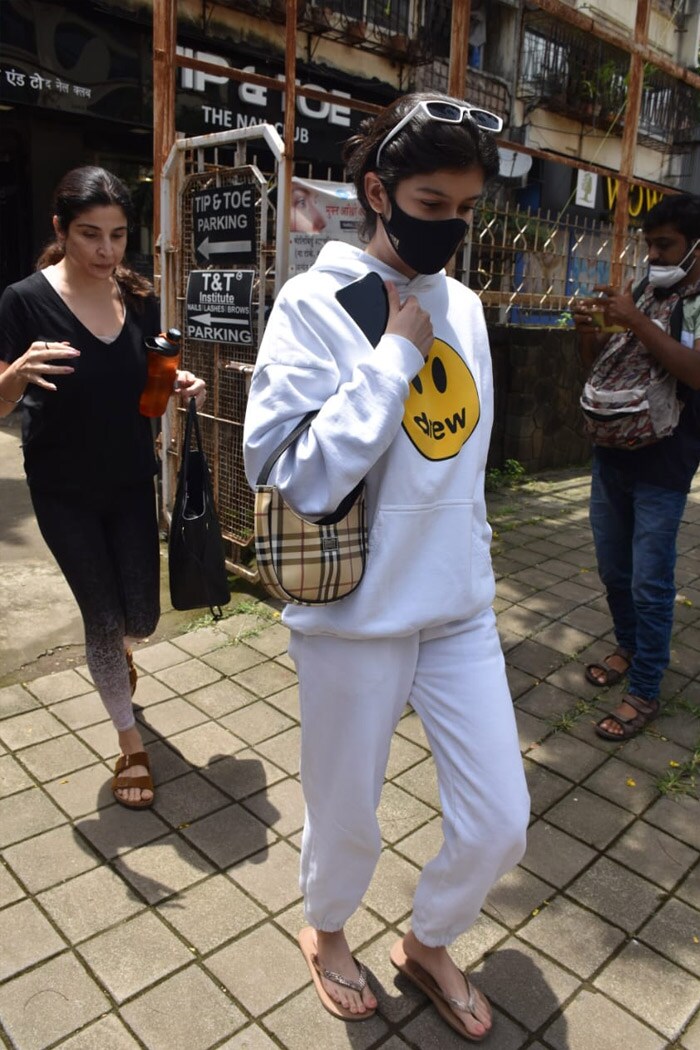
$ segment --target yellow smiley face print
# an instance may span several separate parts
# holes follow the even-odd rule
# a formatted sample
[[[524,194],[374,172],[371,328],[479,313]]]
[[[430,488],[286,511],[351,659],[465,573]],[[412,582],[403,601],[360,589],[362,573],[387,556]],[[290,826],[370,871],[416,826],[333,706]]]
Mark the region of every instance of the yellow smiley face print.
[[[458,453],[477,425],[480,415],[479,395],[473,375],[462,357],[448,344],[437,338],[433,343],[425,365],[411,383],[402,425],[412,443],[425,458],[436,461],[452,458]]]

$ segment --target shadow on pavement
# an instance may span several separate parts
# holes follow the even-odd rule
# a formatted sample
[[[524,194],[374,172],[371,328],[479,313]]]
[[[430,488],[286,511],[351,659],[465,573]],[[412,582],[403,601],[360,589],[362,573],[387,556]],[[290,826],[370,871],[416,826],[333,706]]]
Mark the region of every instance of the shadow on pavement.
[[[111,780],[100,788],[96,815],[74,822],[73,831],[81,847],[84,839],[107,860],[128,885],[129,895],[136,900],[143,898],[151,905],[172,897],[168,905],[175,905],[180,891],[192,884],[192,869],[207,875],[243,862],[261,865],[267,859],[271,828],[281,814],[266,798],[261,805],[260,795],[267,786],[263,762],[255,757],[215,754],[203,766],[192,763],[172,744],[154,730],[144,718],[142,709],[138,719],[151,733],[148,744],[156,792],[155,804],[151,809],[133,810],[117,803],[111,804]],[[247,810],[242,802],[255,793],[256,797],[256,816]],[[168,879],[174,875],[181,885],[171,885]]]
[[[512,948],[501,948],[486,956],[478,970],[480,986],[492,1002],[504,1010],[532,1034],[543,1026],[557,1022],[557,1050],[570,1050],[567,1035],[567,1024],[561,1009],[562,994],[554,991],[548,982],[542,970],[526,951]]]

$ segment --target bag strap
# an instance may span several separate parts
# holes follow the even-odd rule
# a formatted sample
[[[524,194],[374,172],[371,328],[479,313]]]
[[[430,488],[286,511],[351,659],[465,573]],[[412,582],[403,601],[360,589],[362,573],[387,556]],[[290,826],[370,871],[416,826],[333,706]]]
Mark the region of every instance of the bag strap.
[[[669,319],[669,335],[679,343],[681,339],[681,334],[683,329],[684,297],[679,294],[672,310]],[[648,287],[648,278],[644,277],[633,291],[633,298],[636,304]]]
[[[314,410],[307,414],[293,430],[271,454],[261,468],[257,482],[259,486],[266,484],[271,470],[278,459],[310,424],[318,410]],[[366,326],[362,318],[357,316],[357,310],[341,301],[341,305],[370,341],[374,347],[377,343],[372,340],[368,334]],[[356,495],[362,487],[363,482],[360,482],[349,496],[344,499],[340,506],[344,507],[347,501],[353,502]],[[382,331],[386,325],[386,318],[383,322]],[[382,294],[385,302],[386,296],[385,290]],[[336,516],[331,514],[329,520]]]
[[[270,455],[261,468],[257,483],[259,487],[266,484],[272,468],[280,457],[296,440],[308,427],[317,413],[317,409],[307,414],[291,432]]]
[[[197,450],[202,451],[202,442],[198,416],[196,406],[196,401],[194,397],[190,397],[187,409],[187,417],[183,441],[183,450],[186,446],[188,450],[191,446],[192,434],[193,430],[196,440]]]
[[[680,342],[683,328],[684,302],[683,298],[679,297],[673,308],[669,322],[669,333],[676,341]]]
[[[189,472],[189,463],[193,431],[195,437],[197,450],[202,451],[202,443],[196,406],[195,398],[191,397],[188,404],[187,410],[187,414],[183,438],[181,454],[181,469],[183,478],[187,479]]]
[[[645,276],[633,290],[633,298],[635,303],[639,300],[644,292],[648,285],[648,277]]]

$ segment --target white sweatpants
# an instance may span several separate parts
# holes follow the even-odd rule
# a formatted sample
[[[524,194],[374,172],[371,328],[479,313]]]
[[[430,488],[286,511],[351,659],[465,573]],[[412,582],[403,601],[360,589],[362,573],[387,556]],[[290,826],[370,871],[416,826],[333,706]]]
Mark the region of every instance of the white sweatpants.
[[[437,771],[443,815],[443,846],[422,872],[414,900],[412,927],[419,940],[429,946],[447,945],[473,924],[493,883],[519,861],[524,851],[529,801],[502,652],[492,609],[470,621],[390,639],[360,640],[292,633],[289,651],[299,675],[302,729],[301,776],[306,805],[300,880],[308,923],[328,932],[341,929],[361,903],[382,849],[376,812],[380,799],[392,735],[408,700],[421,719],[431,746]]]

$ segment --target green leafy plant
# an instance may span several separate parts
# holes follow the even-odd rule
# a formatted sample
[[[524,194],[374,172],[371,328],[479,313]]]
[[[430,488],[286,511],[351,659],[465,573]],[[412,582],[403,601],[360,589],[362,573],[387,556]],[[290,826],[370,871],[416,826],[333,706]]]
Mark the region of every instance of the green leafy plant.
[[[505,460],[504,467],[504,474],[511,480],[521,479],[526,473],[525,467],[516,459],[509,458]]]
[[[611,59],[599,66],[595,75],[596,95],[600,103],[601,115],[608,119],[619,118],[627,96],[627,85],[625,81],[625,73],[615,61]]]
[[[595,701],[586,701],[581,699],[576,701],[573,707],[547,719],[547,724],[556,732],[566,731],[574,727],[576,723],[596,709],[596,705]]]
[[[517,485],[523,481],[526,474],[526,468],[516,459],[509,458],[505,460],[502,468],[492,468],[486,471],[485,489],[492,491],[496,489]]]
[[[677,796],[689,795],[697,798],[700,774],[700,744],[691,756],[685,763],[674,763],[667,773],[657,780],[656,785],[661,793],[668,796]]]
[[[197,630],[203,627],[214,626],[221,620],[227,620],[237,615],[245,614],[257,616],[261,623],[260,628],[249,629],[247,633],[258,633],[280,619],[280,614],[262,601],[244,598],[235,603],[223,608],[220,620],[215,620],[209,611],[204,613],[188,622],[184,629],[186,633]]]
[[[672,716],[681,712],[691,716],[698,724],[699,736],[691,755],[685,762],[669,762],[669,769],[656,782],[656,786],[661,793],[668,796],[676,796],[689,795],[696,797],[700,794],[700,705],[689,700],[681,695],[676,695],[664,705],[664,716]]]

